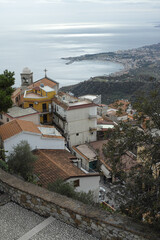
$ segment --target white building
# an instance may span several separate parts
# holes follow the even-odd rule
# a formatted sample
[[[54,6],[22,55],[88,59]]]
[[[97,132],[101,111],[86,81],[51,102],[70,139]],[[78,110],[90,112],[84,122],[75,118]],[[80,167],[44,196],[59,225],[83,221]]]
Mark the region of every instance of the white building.
[[[0,134],[2,141],[4,149],[6,152],[6,156],[10,154],[12,151],[14,146],[16,146],[23,140],[27,141],[29,144],[32,150],[37,149],[65,149],[65,141],[63,137],[61,135],[55,128],[51,126],[37,125],[29,121],[20,120],[16,119],[9,122],[0,126]]]
[[[13,106],[13,107],[8,109],[7,113],[4,113],[0,114],[0,122],[5,123],[6,123],[13,120],[14,119],[19,119],[33,122],[35,124],[40,124],[40,117],[39,112],[38,112],[34,109],[30,107],[25,109],[21,108],[22,107]]]
[[[34,164],[35,174],[38,176],[40,184],[44,187],[47,187],[49,183],[53,183],[54,182],[58,179],[60,179],[66,182],[73,183],[74,186],[76,191],[82,191],[87,193],[90,191],[94,192],[93,193],[95,202],[98,202],[99,192],[99,184],[100,178],[99,173],[90,173],[86,171],[83,170],[83,168],[78,168],[75,164],[76,157],[72,155],[72,154],[65,150],[44,150],[39,149],[33,153],[38,157],[35,163]]]
[[[91,172],[97,168],[97,163],[99,166],[99,168],[100,170],[107,179],[111,178],[111,170],[110,166],[107,165],[104,160],[103,149],[102,151],[103,145],[108,141],[104,140],[102,140],[100,141],[92,142],[88,144],[81,144],[83,145],[75,146],[73,147],[73,151],[78,159],[81,160],[82,167],[88,171]]]
[[[85,99],[91,101],[96,104],[101,104],[101,95],[83,95],[85,96],[81,96],[78,98]]]
[[[71,146],[76,145],[82,144],[86,142],[96,141],[97,137],[97,105],[92,102],[88,100],[79,99],[69,95],[70,94],[60,92],[59,94],[55,96],[52,100],[53,108],[53,120],[56,125],[61,129],[66,139],[69,144],[69,147],[73,147]]]

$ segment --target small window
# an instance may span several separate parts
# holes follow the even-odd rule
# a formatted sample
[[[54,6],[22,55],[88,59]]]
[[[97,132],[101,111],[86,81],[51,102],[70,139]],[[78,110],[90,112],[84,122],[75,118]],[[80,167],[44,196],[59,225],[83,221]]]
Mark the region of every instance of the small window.
[[[3,115],[1,113],[0,115],[0,119],[3,119]]]
[[[74,186],[75,187],[76,187],[80,186],[79,182],[79,178],[78,180],[76,180],[73,182]]]
[[[18,97],[16,97],[16,102],[18,102]]]
[[[29,107],[33,107],[33,104],[29,104]]]
[[[76,133],[76,136],[79,136],[79,133]]]
[[[9,122],[9,118],[7,118],[7,122]]]

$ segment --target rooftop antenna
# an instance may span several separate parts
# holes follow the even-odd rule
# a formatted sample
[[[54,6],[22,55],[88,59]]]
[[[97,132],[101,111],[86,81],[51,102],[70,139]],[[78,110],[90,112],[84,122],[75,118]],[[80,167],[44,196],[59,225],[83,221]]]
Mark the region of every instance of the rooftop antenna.
[[[47,76],[46,72],[49,70],[45,69],[44,68],[45,76],[46,78]]]

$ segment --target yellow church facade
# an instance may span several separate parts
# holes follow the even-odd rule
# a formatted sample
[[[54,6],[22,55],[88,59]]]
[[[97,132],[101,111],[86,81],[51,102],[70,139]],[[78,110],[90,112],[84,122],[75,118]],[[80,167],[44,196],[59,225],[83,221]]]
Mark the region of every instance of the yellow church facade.
[[[56,92],[54,89],[48,86],[44,86],[43,84],[40,84],[40,86],[32,87],[34,88],[25,91],[23,99],[23,107],[25,108],[32,107],[40,113],[40,123],[47,124],[48,122],[48,124],[52,122],[51,111],[52,113],[52,98],[55,96]]]

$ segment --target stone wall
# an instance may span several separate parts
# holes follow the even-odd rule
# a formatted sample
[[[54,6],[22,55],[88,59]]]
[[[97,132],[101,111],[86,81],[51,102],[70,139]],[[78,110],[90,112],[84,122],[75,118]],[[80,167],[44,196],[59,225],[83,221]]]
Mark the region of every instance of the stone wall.
[[[111,214],[103,210],[89,206],[56,193],[50,192],[45,189],[29,183],[25,182],[21,180],[16,177],[9,174],[0,169],[0,191],[7,193],[11,196],[11,200],[17,203],[21,206],[37,213],[46,217],[52,216],[60,220],[78,228],[100,239],[107,240],[138,240],[151,239],[156,240],[160,239],[160,237],[145,225],[135,223],[132,219],[116,214]]]

